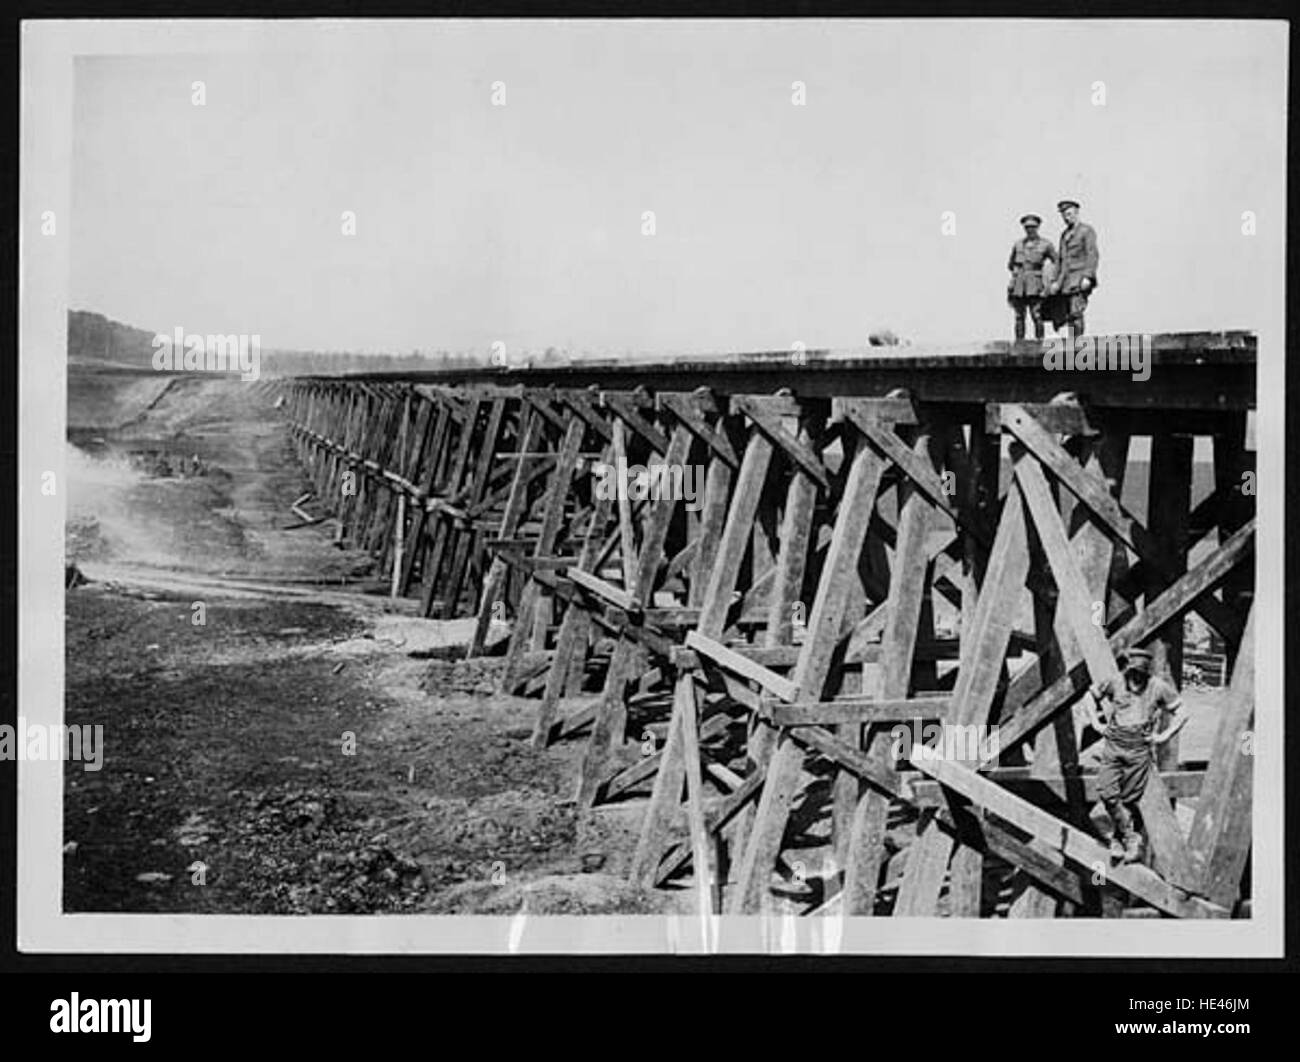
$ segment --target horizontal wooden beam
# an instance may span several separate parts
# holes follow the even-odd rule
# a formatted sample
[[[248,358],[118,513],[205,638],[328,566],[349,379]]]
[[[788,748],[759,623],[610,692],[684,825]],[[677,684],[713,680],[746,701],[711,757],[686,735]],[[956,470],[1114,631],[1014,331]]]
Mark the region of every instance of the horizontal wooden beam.
[[[1149,869],[1139,864],[1113,865],[1106,847],[1073,826],[1040,809],[956,761],[929,756],[919,745],[912,752],[911,761],[918,769],[969,799],[978,806],[1026,832],[1044,844],[1054,846],[1073,864],[1086,871],[1104,868],[1105,879],[1144,901],[1175,917],[1192,918],[1228,917],[1227,910],[1174,888]]]
[[[1067,800],[1069,786],[1081,785],[1085,803],[1094,803],[1099,799],[1097,792],[1097,774],[1085,773],[1066,776],[1057,773],[1039,776],[1034,774],[1032,767],[995,768],[982,774],[992,781],[1019,794],[1032,793],[1035,789],[1045,787],[1062,800]],[[1176,799],[1189,799],[1197,797],[1202,789],[1205,773],[1204,769],[1161,772],[1161,776],[1169,796]],[[918,806],[946,806],[947,802],[940,783],[931,779],[917,778],[910,781],[911,799]]]
[[[780,704],[764,704],[760,711],[761,715],[774,725],[794,727],[910,721],[915,719],[944,721],[948,719],[951,711],[951,699],[945,696],[920,696],[912,698],[882,699],[860,698],[845,698],[827,701]]]

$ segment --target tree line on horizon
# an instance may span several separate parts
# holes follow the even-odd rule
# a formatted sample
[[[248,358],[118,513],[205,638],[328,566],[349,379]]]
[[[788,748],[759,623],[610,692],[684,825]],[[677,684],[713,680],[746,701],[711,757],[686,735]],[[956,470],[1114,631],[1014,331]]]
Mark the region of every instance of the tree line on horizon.
[[[483,368],[493,363],[489,352],[469,354],[442,350],[428,352],[414,350],[404,354],[288,350],[265,348],[261,352],[261,372],[274,375],[363,372],[412,372]],[[124,324],[92,311],[70,310],[68,314],[67,355],[70,362],[93,362],[142,368],[151,367],[156,333]],[[524,355],[531,364],[563,364],[569,361],[568,354],[549,346],[543,353]]]

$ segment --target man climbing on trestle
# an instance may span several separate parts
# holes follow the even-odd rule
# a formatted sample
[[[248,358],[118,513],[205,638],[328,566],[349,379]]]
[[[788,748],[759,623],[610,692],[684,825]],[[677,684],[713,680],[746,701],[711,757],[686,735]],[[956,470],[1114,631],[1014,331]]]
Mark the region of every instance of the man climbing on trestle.
[[[1135,649],[1121,655],[1118,662],[1123,675],[1123,688],[1117,689],[1112,679],[1092,686],[1088,703],[1093,727],[1104,736],[1097,779],[1098,796],[1115,827],[1109,843],[1112,858],[1127,863],[1137,862],[1141,855],[1141,838],[1133,819],[1154,762],[1155,750],[1180,731],[1187,719],[1177,690],[1163,679],[1151,676],[1152,658],[1149,652]]]

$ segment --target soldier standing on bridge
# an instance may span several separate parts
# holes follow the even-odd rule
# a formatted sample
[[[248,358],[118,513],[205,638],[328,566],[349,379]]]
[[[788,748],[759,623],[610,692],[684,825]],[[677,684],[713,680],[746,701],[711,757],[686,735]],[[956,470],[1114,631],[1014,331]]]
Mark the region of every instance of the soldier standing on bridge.
[[[1035,214],[1027,214],[1019,219],[1027,235],[1013,244],[1008,264],[1011,275],[1007,290],[1008,303],[1013,308],[1016,340],[1025,339],[1025,314],[1027,310],[1033,321],[1036,339],[1044,338],[1042,306],[1048,282],[1043,273],[1045,263],[1057,257],[1050,241],[1037,235],[1042,218]]]
[[[1097,285],[1098,250],[1095,231],[1091,226],[1078,220],[1079,202],[1065,198],[1057,204],[1066,226],[1061,235],[1057,262],[1060,273],[1048,290],[1051,296],[1059,296],[1060,309],[1052,314],[1053,325],[1059,329],[1063,322],[1075,337],[1084,335],[1084,314],[1090,294]]]

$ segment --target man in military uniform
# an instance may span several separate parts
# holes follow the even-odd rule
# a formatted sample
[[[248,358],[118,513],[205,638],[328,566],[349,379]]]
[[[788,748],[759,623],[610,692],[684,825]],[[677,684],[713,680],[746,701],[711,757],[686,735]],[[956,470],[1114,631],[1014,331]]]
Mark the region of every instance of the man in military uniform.
[[[1027,310],[1032,319],[1037,340],[1044,337],[1042,302],[1047,290],[1047,282],[1043,272],[1045,262],[1055,259],[1056,254],[1049,240],[1038,235],[1041,218],[1034,214],[1028,214],[1019,219],[1027,235],[1013,244],[1008,264],[1011,275],[1007,290],[1008,302],[1014,314],[1016,340],[1025,339],[1025,315]]]
[[[1095,231],[1091,226],[1078,220],[1079,205],[1077,201],[1066,199],[1059,202],[1058,207],[1066,227],[1061,235],[1057,261],[1060,274],[1048,289],[1050,297],[1060,295],[1059,317],[1053,322],[1059,329],[1061,320],[1075,337],[1084,335],[1084,314],[1090,293],[1097,287],[1098,250]]]
[[[1112,858],[1126,862],[1138,861],[1142,840],[1135,826],[1139,804],[1156,761],[1157,751],[1176,735],[1188,719],[1177,690],[1162,678],[1152,677],[1152,653],[1133,648],[1118,659],[1123,675],[1122,687],[1112,679],[1096,684],[1090,690],[1091,700],[1085,702],[1094,728],[1103,735],[1096,791],[1115,829],[1110,839]]]

